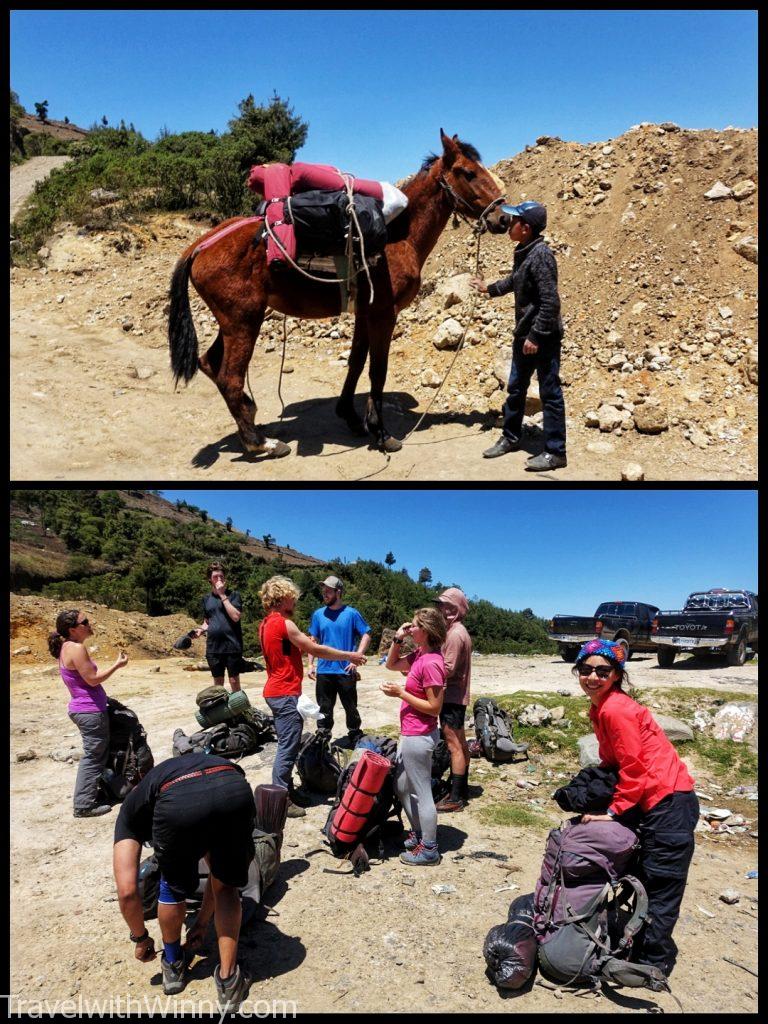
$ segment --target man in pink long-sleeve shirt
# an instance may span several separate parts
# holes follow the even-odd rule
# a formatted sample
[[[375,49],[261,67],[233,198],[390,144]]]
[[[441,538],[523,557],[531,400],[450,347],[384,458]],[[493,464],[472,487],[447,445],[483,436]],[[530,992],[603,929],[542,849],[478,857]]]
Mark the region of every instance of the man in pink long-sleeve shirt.
[[[441,730],[451,757],[451,791],[436,804],[437,812],[453,812],[462,810],[468,798],[468,779],[470,756],[464,726],[466,711],[470,697],[470,688],[472,641],[462,621],[468,612],[468,600],[459,588],[452,587],[445,590],[436,600],[448,627],[446,639],[442,652],[446,670],[446,683],[444,700],[440,716]]]

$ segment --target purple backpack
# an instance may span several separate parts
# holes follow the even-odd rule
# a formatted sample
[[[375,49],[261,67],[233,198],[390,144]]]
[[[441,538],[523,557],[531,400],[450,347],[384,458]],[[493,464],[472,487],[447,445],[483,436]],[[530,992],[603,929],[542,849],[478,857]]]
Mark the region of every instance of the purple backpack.
[[[591,984],[598,988],[601,976],[625,985],[667,990],[666,979],[657,968],[629,963],[625,960],[635,936],[645,922],[648,906],[647,894],[641,883],[633,876],[624,874],[639,844],[634,832],[617,822],[599,821],[583,824],[574,819],[549,834],[540,877],[535,888],[533,923],[538,942],[538,960],[543,972],[558,984]]]

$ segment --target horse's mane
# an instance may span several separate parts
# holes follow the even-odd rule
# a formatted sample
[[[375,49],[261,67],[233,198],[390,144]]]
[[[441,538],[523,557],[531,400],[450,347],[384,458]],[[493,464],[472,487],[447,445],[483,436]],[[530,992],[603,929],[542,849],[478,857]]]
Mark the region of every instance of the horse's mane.
[[[470,143],[457,140],[457,144],[460,151],[464,156],[478,163],[482,162],[479,151]],[[419,170],[418,174],[426,173],[440,157],[438,154],[430,153],[425,157]]]

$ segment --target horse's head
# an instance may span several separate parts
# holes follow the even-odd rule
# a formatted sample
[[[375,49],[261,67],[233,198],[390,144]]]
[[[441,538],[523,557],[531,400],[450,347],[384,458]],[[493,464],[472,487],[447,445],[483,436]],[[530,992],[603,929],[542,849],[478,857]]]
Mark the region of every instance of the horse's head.
[[[441,181],[454,205],[454,212],[481,221],[480,227],[496,234],[504,233],[509,228],[509,217],[499,209],[504,199],[504,183],[484,167],[478,152],[471,144],[460,141],[457,135],[450,137],[440,130],[443,151],[441,162]]]

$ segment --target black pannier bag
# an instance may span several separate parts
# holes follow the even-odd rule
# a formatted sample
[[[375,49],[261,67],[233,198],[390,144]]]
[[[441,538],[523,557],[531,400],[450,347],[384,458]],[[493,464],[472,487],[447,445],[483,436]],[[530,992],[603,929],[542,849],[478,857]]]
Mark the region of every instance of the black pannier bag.
[[[286,202],[286,222],[294,225],[299,252],[331,256],[345,255],[347,247],[347,231],[352,230],[355,252],[359,255],[360,249],[356,225],[348,212],[349,198],[345,191],[333,191],[312,190],[291,196]],[[387,242],[387,230],[382,211],[382,203],[374,198],[360,194],[354,194],[354,205],[363,240],[366,259],[382,252]]]

